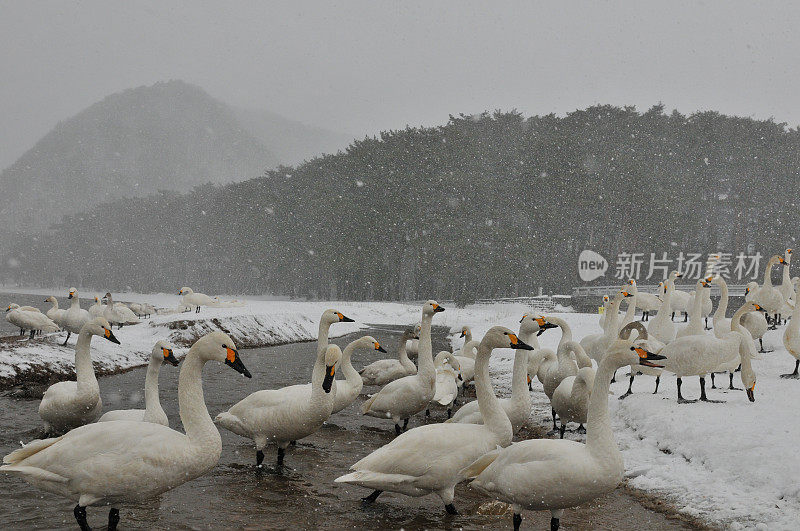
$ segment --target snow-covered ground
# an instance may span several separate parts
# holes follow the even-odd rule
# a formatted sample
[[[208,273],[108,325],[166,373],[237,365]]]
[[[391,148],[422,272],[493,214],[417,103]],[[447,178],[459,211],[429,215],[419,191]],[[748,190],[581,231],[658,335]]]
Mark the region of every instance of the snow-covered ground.
[[[652,395],[654,378],[639,376],[634,384],[634,394],[623,401],[610,399],[614,432],[622,450],[631,485],[672,501],[681,510],[715,525],[735,529],[796,529],[800,516],[800,453],[793,447],[800,438],[800,427],[793,405],[800,401],[800,381],[780,379],[778,375],[793,369],[793,359],[782,349],[781,330],[768,333],[764,343],[776,350],[753,362],[758,378],[755,403],[748,402],[744,391],[709,390],[710,397],[728,401],[721,404],[676,404],[675,377],[664,374],[658,395]],[[240,347],[310,340],[316,338],[318,317],[325,308],[335,307],[358,322],[333,325],[331,332],[334,337],[350,333],[370,324],[405,325],[419,321],[420,306],[394,303],[298,302],[247,300],[242,308],[204,308],[200,314],[184,313],[157,316],[116,332],[122,346],[96,338],[92,345],[96,367],[105,373],[147,363],[147,354],[156,340],[167,337],[177,344],[186,345],[209,329],[226,329]],[[21,373],[48,373],[71,374],[73,365],[72,339],[68,349],[54,343],[60,334],[49,341],[30,344],[25,341],[0,342],[0,380],[7,383]],[[476,339],[497,323],[516,330],[520,317],[530,309],[515,303],[452,308],[434,317],[434,325],[454,328],[471,324]],[[494,381],[500,394],[509,392],[513,351],[496,351],[491,364]],[[576,339],[600,331],[597,314],[559,313],[572,327]],[[171,294],[146,295],[118,294],[114,300],[150,302],[158,306],[176,307],[179,296]],[[539,384],[535,381],[533,420],[547,426],[551,411]],[[553,329],[539,337],[541,345],[555,349],[560,333]],[[698,397],[700,388],[696,378],[686,378],[683,389],[686,397]],[[627,378],[619,371],[620,381],[611,387],[617,397],[627,388]],[[464,342],[453,335],[454,347]],[[727,376],[717,380],[727,388]],[[567,438],[584,437],[568,432]],[[742,387],[737,373],[734,384]]]

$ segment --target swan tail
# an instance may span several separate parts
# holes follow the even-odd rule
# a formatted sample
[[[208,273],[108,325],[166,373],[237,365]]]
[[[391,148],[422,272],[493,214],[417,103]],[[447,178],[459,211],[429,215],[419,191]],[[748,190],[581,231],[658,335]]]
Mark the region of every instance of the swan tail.
[[[213,422],[217,425],[240,436],[248,437],[247,431],[242,424],[240,419],[228,411],[219,413],[214,419]]]
[[[13,473],[39,480],[54,483],[66,483],[70,480],[62,476],[37,467],[20,465],[0,465],[0,471]]]
[[[465,479],[474,479],[484,471],[499,455],[499,449],[496,449],[482,456],[460,471],[460,476]]]
[[[29,456],[33,455],[59,441],[63,436],[59,437],[44,439],[37,439],[32,441],[7,455],[3,459],[3,463],[7,465],[15,465],[19,463]]]
[[[408,475],[398,474],[388,474],[363,470],[358,470],[339,477],[334,480],[335,482],[356,484],[370,488],[381,489],[389,485],[397,485],[412,481],[417,478]]]

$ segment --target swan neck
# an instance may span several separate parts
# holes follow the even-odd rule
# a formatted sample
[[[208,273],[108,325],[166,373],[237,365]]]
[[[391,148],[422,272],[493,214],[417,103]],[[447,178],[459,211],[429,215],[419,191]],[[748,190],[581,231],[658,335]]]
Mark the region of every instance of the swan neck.
[[[610,426],[610,419],[608,409],[608,401],[610,382],[615,370],[607,357],[600,362],[597,370],[588,404],[587,417],[587,440],[586,445],[591,454],[597,458],[604,458],[610,460],[615,458],[621,461],[621,457]]]
[[[147,369],[145,383],[145,404],[146,414],[151,418],[160,412],[163,413],[163,409],[160,404],[158,381],[160,368],[162,364],[161,360],[151,358]]]
[[[489,361],[492,349],[482,342],[479,347],[475,362],[475,383],[476,393],[479,409],[485,426],[498,437],[498,444],[505,447],[510,443],[513,436],[512,427],[507,415],[503,409],[492,388],[489,372]]]
[[[71,303],[70,307],[73,308],[80,308],[80,302],[78,297],[76,296],[71,299]]]
[[[86,330],[82,330],[79,335],[75,348],[75,359],[76,377],[78,393],[99,392],[99,386],[95,374],[90,353],[90,347],[92,334]]]
[[[325,353],[328,345],[329,337],[329,330],[331,326],[331,323],[321,319],[319,324],[317,346],[317,354],[312,373],[312,381],[316,382],[318,380],[320,385],[324,378],[326,368],[325,363]]]
[[[193,352],[194,346],[187,354],[183,361],[179,375],[178,390],[179,414],[186,434],[193,444],[221,447],[221,437],[209,414],[205,403],[202,382],[202,372],[205,361],[201,359],[197,353]]]
[[[512,401],[517,402],[523,401],[527,398],[530,401],[530,393],[527,386],[529,351],[521,349],[516,349],[512,373]],[[531,338],[535,337],[535,333],[521,334],[518,334],[519,339],[531,346]]]
[[[342,356],[342,363],[341,361],[342,372],[347,382],[355,385],[357,382],[361,381],[361,375],[356,371],[351,362],[351,358],[352,354],[355,349],[355,345],[350,344],[345,347]]]
[[[729,292],[727,284],[724,280],[719,283],[720,291],[720,298],[717,309],[715,312],[713,320],[715,330],[717,327],[717,321],[720,321],[725,318],[729,302]]]
[[[764,273],[763,286],[768,287],[772,287],[771,271],[775,263],[772,259],[768,263]]]
[[[419,362],[418,376],[435,380],[435,367],[433,361],[431,335],[432,314],[427,314],[423,312],[421,327],[419,338],[418,355],[418,364]]]

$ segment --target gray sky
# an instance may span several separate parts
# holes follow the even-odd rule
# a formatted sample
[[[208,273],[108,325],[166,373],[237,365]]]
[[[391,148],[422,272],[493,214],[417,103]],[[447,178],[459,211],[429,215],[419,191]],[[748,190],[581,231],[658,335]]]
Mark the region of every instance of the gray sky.
[[[452,114],[516,108],[527,114],[564,113],[596,103],[633,104],[643,110],[659,101],[683,112],[712,109],[728,113],[800,124],[798,51],[800,3],[720,2],[435,2],[214,2],[0,1],[0,168],[6,167],[55,125],[110,93],[162,80],[181,79],[200,85],[216,97],[235,105],[265,108],[300,121],[359,136],[385,129],[442,123]]]

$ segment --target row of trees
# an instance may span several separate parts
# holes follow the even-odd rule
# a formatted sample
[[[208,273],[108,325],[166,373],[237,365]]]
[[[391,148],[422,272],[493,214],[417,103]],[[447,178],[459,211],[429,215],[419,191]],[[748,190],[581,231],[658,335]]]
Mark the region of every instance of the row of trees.
[[[527,117],[515,112],[452,117],[445,126],[385,132],[353,143],[345,152],[318,157],[295,168],[284,167],[252,180],[225,186],[204,186],[185,194],[168,193],[106,204],[84,214],[71,216],[42,234],[18,234],[0,273],[24,284],[92,286],[97,288],[172,291],[185,284],[212,293],[268,293],[299,297],[360,299],[471,298],[526,295],[542,287],[548,291],[567,292],[576,279],[576,256],[584,246],[614,255],[621,250],[663,251],[679,246],[699,252],[741,249],[754,242],[761,249],[780,251],[793,240],[792,230],[800,219],[794,204],[800,188],[800,132],[777,123],[705,112],[687,116],[655,106],[646,112],[604,105],[567,114]]]

